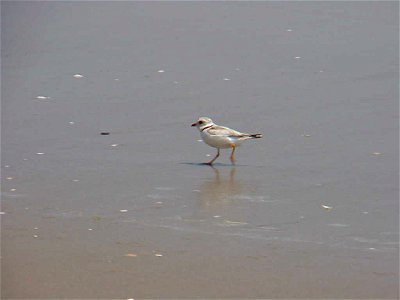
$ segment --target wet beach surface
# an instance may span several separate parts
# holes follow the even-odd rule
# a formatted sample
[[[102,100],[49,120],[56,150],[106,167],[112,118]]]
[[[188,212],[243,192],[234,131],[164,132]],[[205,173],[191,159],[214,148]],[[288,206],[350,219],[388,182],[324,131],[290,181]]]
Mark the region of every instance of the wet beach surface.
[[[267,2],[201,3],[177,2],[161,3],[119,2],[74,3],[54,2],[2,2],[2,156],[1,247],[2,299],[29,298],[123,298],[398,298],[398,20],[398,2]],[[215,150],[200,142],[199,131],[189,126],[200,116],[210,116],[215,122],[243,131],[263,133],[264,138],[247,142],[237,150],[237,166],[230,165],[229,152],[223,150],[214,168],[201,164],[215,155]]]

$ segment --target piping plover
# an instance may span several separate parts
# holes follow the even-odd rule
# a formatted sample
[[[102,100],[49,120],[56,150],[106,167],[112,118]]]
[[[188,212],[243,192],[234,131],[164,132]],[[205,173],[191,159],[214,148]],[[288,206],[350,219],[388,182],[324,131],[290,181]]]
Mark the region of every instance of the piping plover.
[[[215,157],[209,162],[206,164],[212,165],[214,161],[218,158],[220,153],[220,149],[232,148],[230,159],[233,165],[235,163],[235,159],[234,155],[236,147],[242,144],[246,140],[256,138],[261,138],[263,134],[252,134],[239,132],[232,129],[214,124],[210,118],[206,117],[200,117],[197,122],[194,123],[190,126],[196,126],[200,132],[201,137],[205,143],[212,147],[217,148],[217,153]]]

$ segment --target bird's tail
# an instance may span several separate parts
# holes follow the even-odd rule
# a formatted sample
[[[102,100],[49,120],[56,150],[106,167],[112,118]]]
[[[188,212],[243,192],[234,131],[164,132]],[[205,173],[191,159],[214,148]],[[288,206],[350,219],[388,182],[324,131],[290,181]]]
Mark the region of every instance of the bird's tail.
[[[262,134],[250,134],[249,136],[253,138],[262,138]]]

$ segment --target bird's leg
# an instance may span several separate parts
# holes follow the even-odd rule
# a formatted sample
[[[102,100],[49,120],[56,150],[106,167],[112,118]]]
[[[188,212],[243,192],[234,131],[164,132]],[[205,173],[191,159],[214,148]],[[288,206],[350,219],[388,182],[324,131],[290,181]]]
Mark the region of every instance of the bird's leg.
[[[236,148],[235,145],[232,145],[232,151],[230,157],[231,162],[234,166],[235,162],[235,158],[234,153]]]
[[[220,153],[220,149],[218,147],[217,149],[217,153],[216,156],[209,162],[205,164],[207,164],[211,166],[215,160],[219,157]]]

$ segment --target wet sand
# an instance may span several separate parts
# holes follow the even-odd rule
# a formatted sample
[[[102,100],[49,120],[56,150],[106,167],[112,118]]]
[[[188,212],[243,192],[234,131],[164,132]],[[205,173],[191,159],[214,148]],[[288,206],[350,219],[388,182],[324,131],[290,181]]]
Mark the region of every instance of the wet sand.
[[[2,2],[2,131],[1,274],[3,299],[32,298],[106,299],[117,298],[357,298],[384,299],[398,298],[398,81],[398,3],[394,2],[194,2],[143,3],[139,2],[36,2]],[[215,122],[243,131],[263,133],[265,138],[247,142],[237,150],[237,166],[230,166],[228,151],[223,151],[214,168],[201,164],[215,154],[215,150],[198,141],[199,133],[189,125],[202,115],[212,117]]]

